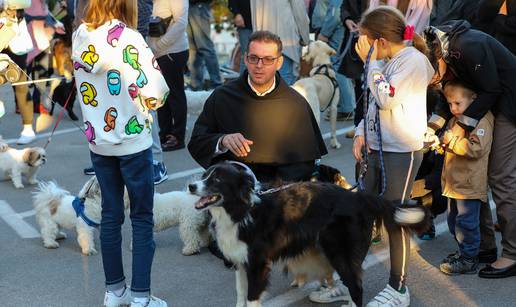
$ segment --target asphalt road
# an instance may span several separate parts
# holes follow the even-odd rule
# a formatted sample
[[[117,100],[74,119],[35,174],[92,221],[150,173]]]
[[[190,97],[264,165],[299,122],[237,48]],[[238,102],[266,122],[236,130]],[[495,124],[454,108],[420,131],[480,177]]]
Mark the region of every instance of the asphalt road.
[[[52,250],[43,248],[34,217],[31,194],[35,187],[27,185],[24,189],[16,190],[11,182],[0,176],[0,306],[59,306],[101,306],[104,292],[104,279],[100,255],[83,256],[80,252],[74,231],[67,231],[69,238],[61,242],[60,248]],[[439,234],[435,240],[427,242],[416,241],[412,249],[408,280],[412,306],[516,306],[516,277],[503,280],[483,280],[474,275],[450,277],[439,272],[438,265],[443,257],[457,249],[442,216],[437,220]],[[225,268],[221,262],[204,249],[200,255],[186,257],[181,255],[181,242],[176,228],[155,234],[157,247],[153,267],[152,284],[153,294],[164,299],[173,307],[207,306],[211,307],[234,306],[236,297],[233,272]],[[48,148],[48,163],[40,170],[39,179],[45,181],[53,180],[72,193],[77,193],[88,177],[82,174],[82,169],[90,165],[88,148],[84,136],[74,124],[65,116]],[[311,303],[305,296],[317,285],[311,284],[302,289],[293,289],[289,287],[291,277],[284,275],[279,267],[275,267],[263,306],[323,306]],[[366,302],[386,285],[388,277],[388,246],[384,243],[372,247],[364,265],[364,301]],[[165,161],[171,179],[156,187],[158,192],[184,189],[191,176],[199,172],[199,167],[191,158],[185,149],[165,154]],[[353,159],[351,155],[351,142],[342,135],[353,122],[339,122],[340,141],[343,147],[338,150],[331,149],[322,162],[340,168],[347,178],[353,178]],[[0,121],[0,133],[13,147],[21,129],[20,116],[15,114],[11,88],[3,85],[0,89],[0,99],[6,103],[7,113]],[[128,239],[130,234],[130,224],[125,223],[123,233],[124,268],[129,282],[131,262]],[[48,136],[48,130],[39,135],[35,145],[44,146]],[[323,120],[322,129],[326,134],[329,130],[329,124]],[[189,132],[196,116],[189,116]],[[327,306],[341,306],[336,302]],[[99,245],[97,232],[96,237],[97,250]],[[325,138],[329,146],[329,136]]]

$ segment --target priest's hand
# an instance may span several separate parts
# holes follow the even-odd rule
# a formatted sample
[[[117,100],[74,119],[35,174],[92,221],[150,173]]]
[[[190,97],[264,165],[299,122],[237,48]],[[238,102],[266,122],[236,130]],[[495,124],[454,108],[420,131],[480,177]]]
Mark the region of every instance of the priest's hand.
[[[253,141],[247,139],[240,133],[230,134],[224,135],[221,142],[223,147],[229,150],[238,157],[246,157],[251,150],[249,146],[253,144]]]

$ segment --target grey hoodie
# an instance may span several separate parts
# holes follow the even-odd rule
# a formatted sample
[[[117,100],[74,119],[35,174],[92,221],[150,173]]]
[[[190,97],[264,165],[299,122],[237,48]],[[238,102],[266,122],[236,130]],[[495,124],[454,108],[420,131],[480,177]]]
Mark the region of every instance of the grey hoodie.
[[[370,63],[367,75],[367,84],[371,92],[367,116],[367,135],[369,147],[375,150],[379,150],[378,134],[375,129],[376,111],[379,107],[379,113],[383,150],[387,152],[410,152],[422,149],[427,125],[426,100],[427,87],[434,74],[434,70],[425,55],[413,47],[406,47],[397,53],[385,64],[381,61],[374,61]],[[356,135],[364,135],[364,119],[356,129]]]

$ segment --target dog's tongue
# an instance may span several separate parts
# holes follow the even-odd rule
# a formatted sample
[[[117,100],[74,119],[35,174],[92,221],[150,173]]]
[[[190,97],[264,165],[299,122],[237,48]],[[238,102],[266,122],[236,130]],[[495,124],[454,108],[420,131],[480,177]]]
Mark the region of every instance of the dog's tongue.
[[[210,199],[210,196],[203,196],[205,197],[201,197],[195,204],[195,208],[197,209],[201,209],[205,207],[206,203],[208,203]]]

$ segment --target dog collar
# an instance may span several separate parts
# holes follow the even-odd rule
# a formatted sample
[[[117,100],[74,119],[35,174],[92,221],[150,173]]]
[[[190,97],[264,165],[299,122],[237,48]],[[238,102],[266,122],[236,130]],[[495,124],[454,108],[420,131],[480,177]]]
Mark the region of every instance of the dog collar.
[[[72,203],[72,205],[76,213],[76,216],[81,218],[88,226],[93,227],[98,227],[101,225],[100,224],[93,221],[86,216],[84,212],[85,207],[84,200],[83,198],[75,197],[75,198]]]

